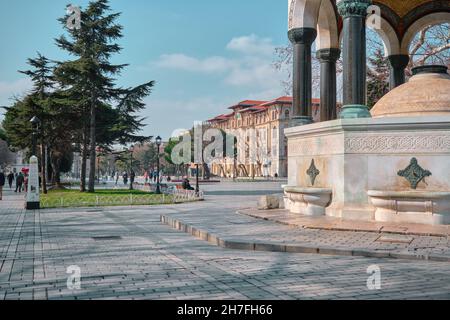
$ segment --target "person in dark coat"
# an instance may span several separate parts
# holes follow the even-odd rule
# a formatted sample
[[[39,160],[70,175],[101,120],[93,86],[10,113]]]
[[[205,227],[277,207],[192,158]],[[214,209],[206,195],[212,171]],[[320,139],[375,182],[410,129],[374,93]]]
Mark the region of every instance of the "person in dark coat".
[[[11,189],[13,188],[13,182],[15,178],[13,172],[10,172],[7,177],[8,182],[10,190]]]
[[[182,188],[185,190],[194,190],[194,188],[190,185],[190,181],[186,178],[185,178],[182,183]]]
[[[0,170],[0,202],[2,199],[3,194],[2,191],[3,193],[3,188],[5,184],[6,180],[6,179],[5,175],[1,169]]]
[[[23,184],[25,179],[24,180],[24,176],[22,172],[21,172],[17,175],[16,180],[16,187],[15,192],[22,192],[23,188]]]

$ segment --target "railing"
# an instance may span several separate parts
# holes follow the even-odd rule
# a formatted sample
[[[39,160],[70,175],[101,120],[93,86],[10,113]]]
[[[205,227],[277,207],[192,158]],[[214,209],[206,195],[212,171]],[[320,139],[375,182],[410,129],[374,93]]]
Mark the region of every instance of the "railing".
[[[71,196],[43,198],[40,201],[41,208],[54,208],[77,207],[115,206],[124,206],[147,205],[170,204],[174,204],[174,198],[171,194],[151,195],[138,195],[128,194],[130,195],[112,196],[79,196],[69,197]]]
[[[189,202],[196,201],[200,201],[204,200],[204,195],[203,191],[197,192],[191,190],[187,190],[177,189],[175,188],[171,190],[171,194],[173,197],[174,204],[175,203]]]

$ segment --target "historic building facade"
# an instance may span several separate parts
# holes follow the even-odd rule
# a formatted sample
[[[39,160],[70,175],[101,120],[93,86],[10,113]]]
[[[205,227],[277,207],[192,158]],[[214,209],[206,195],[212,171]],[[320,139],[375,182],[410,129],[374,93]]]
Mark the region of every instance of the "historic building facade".
[[[206,126],[218,129],[237,138],[237,158],[225,157],[215,161],[211,166],[211,173],[216,176],[225,177],[287,177],[287,144],[284,129],[288,128],[293,115],[292,98],[284,96],[270,101],[261,101],[249,100],[243,101],[229,108],[232,112],[220,115],[206,122]],[[320,120],[320,100],[313,98],[313,113],[316,120]]]

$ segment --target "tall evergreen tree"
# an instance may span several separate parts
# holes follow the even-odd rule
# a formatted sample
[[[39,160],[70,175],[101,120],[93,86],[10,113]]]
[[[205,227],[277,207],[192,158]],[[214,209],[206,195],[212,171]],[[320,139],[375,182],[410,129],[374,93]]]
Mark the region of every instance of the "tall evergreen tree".
[[[120,53],[121,47],[115,42],[122,37],[122,26],[116,23],[120,13],[110,14],[109,0],[97,0],[89,3],[86,9],[81,11],[81,29],[72,29],[67,27],[68,15],[60,20],[69,35],[70,39],[63,36],[56,40],[58,46],[77,58],[75,61],[64,62],[59,64],[57,72],[57,78],[64,88],[71,90],[72,100],[77,101],[76,106],[82,116],[83,128],[83,155],[84,171],[87,155],[87,146],[89,142],[89,150],[90,170],[88,186],[88,192],[94,192],[96,160],[96,150],[99,132],[97,125],[98,112],[102,106],[118,103],[117,109],[118,121],[114,123],[113,129],[121,136],[116,140],[122,143],[131,140],[141,140],[145,138],[133,135],[141,129],[143,119],[134,114],[145,107],[141,99],[149,94],[154,82],[149,82],[135,88],[126,89],[116,88],[115,79],[127,64],[114,65],[110,61],[112,55]],[[82,185],[84,176],[82,171]]]
[[[47,165],[46,160],[47,156],[46,152],[48,143],[48,138],[51,133],[48,129],[47,124],[52,121],[51,108],[51,92],[54,86],[53,71],[53,67],[49,59],[39,53],[35,59],[28,59],[28,63],[32,68],[32,70],[18,71],[30,77],[34,84],[33,89],[31,93],[34,110],[33,109],[34,114],[38,116],[41,122],[40,134],[41,146],[41,154],[40,158],[41,168],[41,180],[43,193],[46,194],[47,190],[46,169]]]
[[[31,138],[33,134],[33,129],[31,125],[30,120],[33,116],[37,116],[41,122],[39,130],[39,141],[41,145],[41,153],[39,157],[41,170],[42,191],[46,193],[46,173],[48,165],[46,159],[48,154],[52,168],[52,181],[57,187],[61,187],[60,182],[61,161],[70,157],[71,149],[71,134],[70,109],[62,108],[58,102],[59,92],[54,90],[53,71],[53,66],[50,60],[39,54],[36,59],[28,59],[28,63],[32,68],[29,70],[20,72],[29,76],[32,80],[34,85],[29,94],[22,99],[18,100],[10,107],[6,108],[7,110],[3,124],[12,147],[24,150],[26,149],[31,150]]]

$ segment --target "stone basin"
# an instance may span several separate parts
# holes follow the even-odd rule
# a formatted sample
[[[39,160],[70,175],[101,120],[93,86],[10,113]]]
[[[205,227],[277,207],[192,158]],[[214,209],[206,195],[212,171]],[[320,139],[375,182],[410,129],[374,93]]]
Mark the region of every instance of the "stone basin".
[[[450,192],[413,191],[385,191],[369,190],[368,195],[372,204],[376,207],[375,220],[383,222],[394,222],[419,223],[433,225],[450,225]]]
[[[322,216],[326,215],[326,208],[331,204],[332,196],[332,189],[316,188],[307,188],[287,186],[284,190],[287,202],[288,203],[286,207],[293,213],[303,214],[309,216]]]

